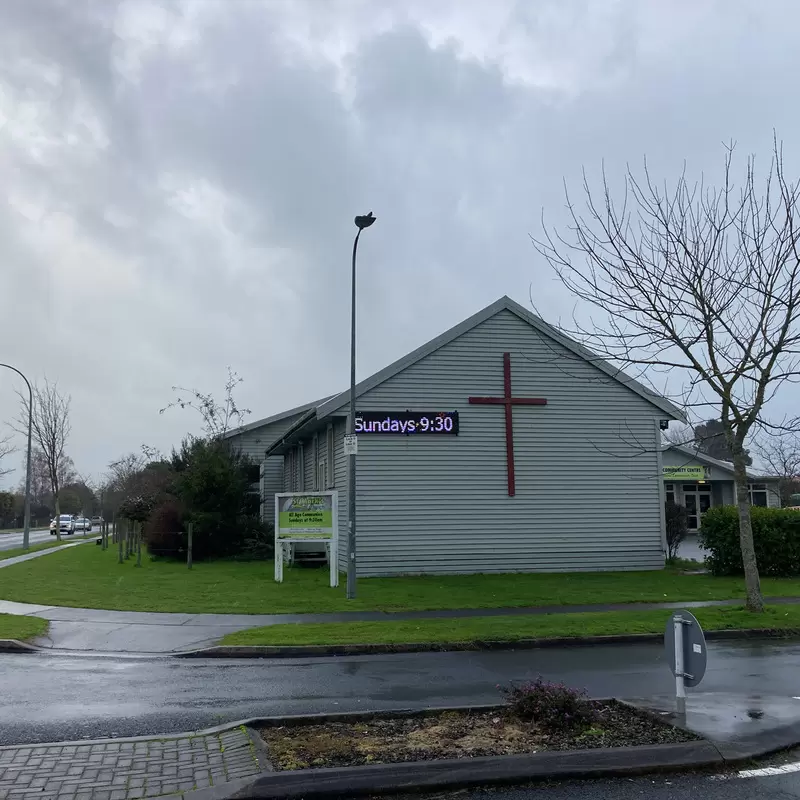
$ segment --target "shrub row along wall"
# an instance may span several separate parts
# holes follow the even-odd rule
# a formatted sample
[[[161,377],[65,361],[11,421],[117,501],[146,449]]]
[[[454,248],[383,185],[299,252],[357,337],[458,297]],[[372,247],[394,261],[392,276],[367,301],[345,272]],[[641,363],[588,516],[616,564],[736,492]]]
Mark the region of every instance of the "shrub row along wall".
[[[800,510],[751,507],[751,513],[756,559],[760,574],[766,576],[800,576]],[[743,575],[743,568],[739,532],[739,521],[737,508],[733,506],[715,507],[704,514],[699,538],[701,544],[711,553],[706,559],[706,566],[713,575]]]

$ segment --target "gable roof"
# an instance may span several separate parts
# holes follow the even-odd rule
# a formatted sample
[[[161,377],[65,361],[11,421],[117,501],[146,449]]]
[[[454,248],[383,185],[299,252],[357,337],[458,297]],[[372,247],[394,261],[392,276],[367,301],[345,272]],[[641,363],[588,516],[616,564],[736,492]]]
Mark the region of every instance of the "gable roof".
[[[273,423],[310,410],[331,399],[334,395],[329,395],[319,400],[299,406],[293,408],[265,418],[252,422],[227,432],[223,438],[231,438],[241,434]]]
[[[504,310],[511,312],[539,332],[593,365],[662,411],[672,419],[686,422],[686,416],[679,408],[665,398],[653,392],[594,354],[506,296],[498,300],[477,313],[356,385],[355,391],[356,398],[376,387],[467,332]],[[321,403],[317,408],[316,418],[320,419],[336,412],[350,401],[350,389]]]
[[[689,446],[674,444],[667,444],[662,447],[662,451],[673,450],[705,465],[719,468],[731,473],[733,473],[733,463],[712,457],[709,455]],[[774,476],[763,476],[748,470],[747,475],[749,479],[761,482],[775,481],[779,479]]]

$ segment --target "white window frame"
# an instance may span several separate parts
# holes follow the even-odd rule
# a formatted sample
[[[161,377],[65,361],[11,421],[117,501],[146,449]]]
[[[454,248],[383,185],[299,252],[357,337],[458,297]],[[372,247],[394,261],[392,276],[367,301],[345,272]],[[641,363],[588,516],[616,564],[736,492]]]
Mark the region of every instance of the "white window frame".
[[[767,484],[763,483],[751,483],[749,482],[747,486],[748,488],[748,498],[751,506],[757,505],[754,502],[754,494],[759,494],[763,493],[765,500],[763,507],[769,507],[769,488]]]

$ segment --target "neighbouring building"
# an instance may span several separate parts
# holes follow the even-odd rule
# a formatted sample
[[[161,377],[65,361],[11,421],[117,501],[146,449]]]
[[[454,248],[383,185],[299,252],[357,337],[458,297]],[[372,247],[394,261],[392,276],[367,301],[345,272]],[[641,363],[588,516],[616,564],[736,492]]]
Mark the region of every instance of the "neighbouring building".
[[[667,445],[662,456],[662,467],[666,499],[686,507],[689,532],[698,532],[702,516],[709,508],[724,505],[733,505],[736,501],[736,487],[732,463],[716,459],[689,447],[678,445]],[[751,504],[756,506],[781,507],[779,478],[760,476],[748,471],[748,492]]]
[[[361,383],[356,387],[358,574],[363,576],[431,573],[658,569],[665,560],[664,500],[663,459],[661,432],[671,420],[685,420],[679,408],[592,354],[506,296]],[[229,434],[232,441],[261,463],[262,514],[273,519],[275,491],[340,490],[340,567],[345,566],[347,472],[343,444],[350,397],[348,391],[268,417]]]

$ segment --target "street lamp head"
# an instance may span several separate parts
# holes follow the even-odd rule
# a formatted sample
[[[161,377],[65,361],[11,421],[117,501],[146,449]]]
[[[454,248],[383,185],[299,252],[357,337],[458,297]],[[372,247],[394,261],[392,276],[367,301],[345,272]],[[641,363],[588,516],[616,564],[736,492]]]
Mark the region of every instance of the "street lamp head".
[[[367,215],[361,216],[356,216],[354,221],[357,227],[362,230],[370,226],[374,223],[377,218],[373,216],[373,212],[369,212]]]

